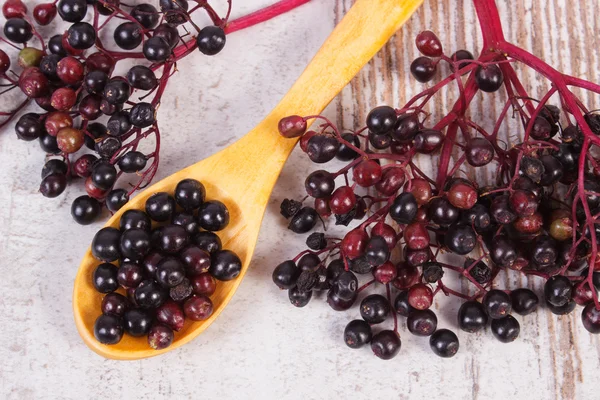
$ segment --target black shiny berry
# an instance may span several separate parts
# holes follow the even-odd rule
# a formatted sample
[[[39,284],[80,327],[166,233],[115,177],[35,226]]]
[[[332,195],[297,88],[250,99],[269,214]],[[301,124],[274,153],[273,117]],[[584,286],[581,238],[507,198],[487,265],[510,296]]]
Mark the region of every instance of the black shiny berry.
[[[407,328],[413,335],[420,336],[429,336],[433,334],[437,328],[437,317],[433,311],[429,309],[424,310],[415,310],[409,313],[406,323],[407,324]]]
[[[91,179],[95,186],[102,190],[109,190],[114,184],[117,178],[117,172],[114,166],[110,162],[106,161],[100,161],[93,165],[91,176]]]
[[[215,200],[211,200],[203,203],[198,212],[198,218],[200,226],[204,229],[210,231],[219,231],[225,228],[229,223],[229,210],[222,202]]]
[[[84,88],[90,93],[99,94],[103,92],[105,86],[108,81],[108,75],[104,72],[99,70],[95,70],[87,73],[84,78],[83,83]]]
[[[195,217],[190,213],[180,212],[175,214],[171,222],[174,225],[178,225],[184,228],[186,232],[190,235],[195,235],[199,230],[199,225]]]
[[[153,280],[143,280],[135,290],[134,295],[135,302],[139,307],[147,309],[160,307],[168,298],[168,293],[160,284]]]
[[[31,25],[25,20],[21,18],[11,18],[5,21],[3,32],[6,38],[11,42],[20,44],[25,43],[30,40],[33,36],[33,31]]]
[[[341,297],[337,294],[332,287],[327,294],[327,302],[330,307],[335,311],[344,311],[350,309],[353,305],[357,297],[356,293],[351,297],[346,299]]]
[[[47,46],[50,53],[63,57],[67,56],[67,53],[63,47],[62,42],[62,34],[58,34],[51,37],[48,42],[48,46]]]
[[[146,29],[150,29],[154,28],[158,24],[160,16],[157,9],[151,4],[143,3],[144,4],[139,4],[132,8],[130,15],[137,21]]]
[[[581,316],[582,322],[586,330],[592,334],[596,334],[600,333],[600,310],[597,309],[594,302],[589,303],[583,310]]]
[[[457,335],[453,332],[447,329],[440,329],[431,335],[430,340],[430,346],[433,352],[437,355],[444,358],[449,358],[454,356],[458,352],[459,348],[459,341]]]
[[[125,22],[116,27],[113,37],[116,45],[122,49],[126,50],[130,50],[134,49],[139,46],[142,42],[143,38],[143,32],[141,27],[137,23],[131,22]]]
[[[141,229],[150,232],[151,226],[151,221],[148,215],[140,210],[136,210],[132,209],[124,212],[120,219],[120,227],[121,231],[125,231],[131,229]]]
[[[548,235],[540,235],[535,239],[531,245],[530,251],[530,255],[531,261],[535,262],[538,265],[543,267],[548,266],[554,264],[558,256],[558,252],[557,245],[556,241]]]
[[[82,225],[86,225],[90,224],[100,215],[102,208],[102,204],[95,199],[87,195],[83,195],[75,199],[72,204],[71,209],[71,214],[74,220],[78,223]]]
[[[149,217],[153,220],[159,222],[163,222],[171,220],[174,214],[176,207],[175,201],[168,193],[162,192],[154,194],[147,199],[145,206],[145,210]]]
[[[313,229],[319,219],[318,215],[315,209],[311,207],[304,207],[297,211],[293,216],[287,228],[298,234],[306,233]]]
[[[408,290],[404,290],[399,292],[395,299],[394,304],[394,308],[397,314],[406,317],[412,312],[416,310],[409,304],[408,299]]]
[[[118,343],[122,338],[124,329],[122,320],[119,316],[112,314],[101,314],[96,320],[94,326],[94,336],[101,344],[112,345]]]
[[[325,163],[332,160],[336,155],[339,149],[340,144],[334,136],[326,134],[318,134],[313,136],[308,140],[306,152],[311,161],[315,163]]]
[[[42,57],[39,67],[42,72],[49,80],[54,81],[58,81],[59,79],[57,73],[57,65],[61,58],[61,57],[55,54],[49,54]]]
[[[222,244],[220,239],[217,234],[212,232],[204,231],[195,235],[193,239],[194,243],[201,249],[211,254],[213,254],[222,248]]]
[[[326,269],[327,279],[331,282],[329,283],[333,283],[341,273],[345,271],[345,267],[344,263],[341,259],[337,259],[330,262]]]
[[[163,62],[170,56],[171,52],[171,48],[165,39],[159,36],[154,36],[148,39],[144,42],[143,53],[146,59],[153,62]]]
[[[394,108],[387,106],[380,106],[371,110],[367,116],[366,124],[370,132],[371,132],[377,135],[384,134],[391,131],[393,129],[397,119],[397,116]]]
[[[88,49],[92,47],[95,43],[96,39],[96,32],[94,28],[91,24],[84,22],[78,22],[69,27],[67,34],[67,41],[70,46],[75,49],[80,50]]]
[[[429,218],[435,223],[443,226],[447,226],[456,222],[459,218],[460,214],[458,208],[454,207],[446,198],[436,197],[430,200],[427,211]]]
[[[493,334],[500,342],[505,343],[509,343],[514,341],[518,336],[520,332],[520,324],[512,315],[508,315],[504,317],[499,319],[493,319],[491,325],[491,330]]]
[[[111,262],[117,260],[120,256],[119,246],[121,233],[116,228],[106,227],[96,233],[92,241],[91,249],[94,257],[99,260],[107,262]]]
[[[504,317],[510,314],[512,308],[510,296],[503,291],[494,289],[489,291],[483,298],[482,303],[489,317],[493,319],[499,319]]]
[[[156,122],[155,116],[156,110],[152,104],[145,102],[140,102],[135,105],[131,108],[129,115],[129,119],[132,125],[139,128],[145,128],[150,126]]]
[[[189,234],[183,226],[171,224],[161,227],[157,242],[152,244],[164,253],[173,254],[179,253],[182,250],[189,244]]]
[[[114,78],[109,80],[105,87],[103,91],[103,95],[104,99],[108,101],[108,103],[117,105],[124,104],[129,98],[131,94],[131,87],[125,79],[119,78]]]
[[[372,266],[379,266],[383,264],[389,260],[390,256],[390,250],[388,244],[384,238],[380,236],[372,236],[367,245],[365,249],[365,258],[368,263]]]
[[[27,141],[32,141],[38,138],[42,138],[42,135],[46,134],[44,126],[41,116],[39,114],[31,113],[26,113],[20,117],[15,126],[15,131],[19,139]]]
[[[96,290],[101,293],[109,293],[114,291],[118,289],[119,285],[117,280],[118,268],[112,264],[108,263],[102,263],[97,266],[94,271],[92,277],[92,282]]]
[[[391,133],[392,138],[401,143],[406,143],[412,141],[418,132],[420,127],[418,115],[415,112],[410,114],[403,114],[398,117],[394,128]]]
[[[480,66],[476,69],[475,76],[475,83],[479,89],[485,92],[494,92],[498,90],[502,86],[503,80],[503,74],[500,68],[496,65],[490,65],[486,66]]]
[[[97,122],[93,122],[87,126],[86,132],[84,138],[86,146],[87,147],[92,150],[96,149],[96,144],[95,140],[106,136],[108,131],[105,125]]]
[[[350,161],[358,157],[359,154],[354,150],[345,144],[341,142],[335,157],[341,161]],[[350,133],[345,133],[341,135],[343,139],[357,148],[360,148],[360,141],[357,135]]]
[[[318,255],[313,253],[307,253],[300,258],[297,263],[298,268],[299,268],[303,271],[315,271],[320,267],[321,261]]]
[[[129,151],[119,158],[117,164],[120,170],[126,173],[133,173],[138,172],[144,169],[147,163],[148,158],[142,153],[138,151]]]
[[[87,4],[86,0],[61,0],[58,2],[57,9],[58,13],[63,20],[69,22],[73,22],[73,23],[81,21],[85,17],[87,10]]]
[[[446,246],[453,252],[460,255],[465,255],[471,252],[475,247],[477,243],[477,235],[469,225],[452,224],[449,228],[444,237]]]
[[[229,250],[220,250],[211,255],[211,265],[209,271],[214,278],[223,281],[227,281],[237,278],[241,272],[242,266],[240,258],[233,252]]]
[[[51,159],[45,163],[42,169],[41,176],[42,179],[49,175],[56,173],[66,175],[68,168],[67,164],[63,160],[57,159]]]
[[[164,13],[166,21],[170,24],[175,25],[183,24],[186,20],[187,11],[189,6],[187,0],[160,0],[159,3],[162,12]]]
[[[125,312],[123,319],[125,331],[132,336],[137,337],[142,336],[148,333],[153,323],[154,319],[151,313],[145,310],[139,309],[132,309]]]
[[[125,312],[130,306],[128,299],[124,296],[118,293],[109,293],[104,296],[101,306],[102,313],[107,314],[112,314],[117,316],[122,317]]]
[[[422,83],[430,81],[435,75],[437,69],[437,65],[433,60],[428,57],[420,56],[411,63],[410,68],[411,73],[416,80]]]
[[[418,204],[415,197],[412,193],[406,192],[397,196],[389,210],[390,216],[395,221],[400,224],[408,224],[414,221],[416,217],[418,209]]]
[[[274,270],[272,274],[272,279],[275,284],[281,289],[290,289],[296,285],[296,282],[301,273],[301,271],[292,260],[287,260],[277,266]]]
[[[499,267],[504,268],[509,267],[513,265],[517,258],[517,251],[514,242],[505,236],[497,236],[493,238],[491,246],[490,256],[493,262]]]
[[[40,146],[44,152],[52,154],[59,154],[60,150],[58,146],[56,138],[52,136],[45,132],[43,132],[39,137],[39,142]]]
[[[566,315],[572,312],[576,308],[577,304],[574,300],[571,299],[571,300],[561,306],[556,306],[546,300],[546,305],[547,307],[553,314],[558,315]]]
[[[482,204],[477,203],[471,209],[463,210],[461,214],[461,222],[467,225],[473,226],[477,232],[483,232],[490,228],[491,224],[491,217],[487,208]]]
[[[203,54],[212,56],[218,54],[224,47],[226,43],[226,37],[225,33],[222,28],[215,26],[207,26],[199,31],[196,41],[198,48]]]
[[[335,188],[334,175],[324,170],[317,170],[308,175],[305,181],[305,188],[309,196],[316,198],[324,198],[330,196],[333,192]]]
[[[150,250],[150,235],[145,229],[129,229],[122,233],[120,241],[120,251],[122,256],[131,260],[137,261],[142,259]]]
[[[131,129],[132,125],[129,119],[129,111],[120,111],[110,116],[106,126],[107,128],[107,134],[116,137],[121,137]]]
[[[573,290],[573,286],[569,278],[560,275],[556,275],[549,278],[546,282],[544,286],[544,296],[547,302],[557,307],[563,306],[569,302],[572,298]]]
[[[458,324],[461,329],[466,332],[473,333],[484,329],[488,322],[488,316],[483,305],[475,300],[471,300],[462,304],[458,312]]]
[[[370,324],[377,324],[385,321],[389,314],[391,309],[390,305],[388,301],[384,296],[377,294],[373,294],[368,296],[363,299],[360,305],[360,310],[361,316],[364,320]]]
[[[167,43],[170,49],[172,49],[176,46],[180,39],[179,33],[178,32],[177,27],[171,25],[167,23],[163,23],[156,27],[153,32],[153,36],[161,38]]]
[[[357,319],[352,321],[345,327],[344,334],[344,341],[348,347],[355,349],[362,347],[371,341],[372,337],[372,331],[370,325],[366,321]]]
[[[522,315],[527,315],[535,311],[539,303],[538,296],[534,292],[529,289],[524,288],[521,288],[511,291],[510,295],[512,304],[512,308],[515,313]]]
[[[301,291],[298,287],[294,287],[288,290],[288,297],[292,305],[299,308],[306,306],[310,301],[312,297],[312,291]]]
[[[65,189],[67,184],[67,180],[64,174],[55,173],[47,176],[41,182],[39,190],[41,194],[45,197],[50,198],[54,198],[58,196],[63,193]]]
[[[392,359],[399,353],[401,346],[401,341],[399,336],[397,332],[390,330],[385,330],[376,334],[372,337],[371,344],[371,348],[375,355],[381,359],[386,360]]]
[[[350,271],[343,271],[333,282],[332,288],[334,293],[339,297],[344,300],[356,299],[355,298],[358,292],[358,280],[355,275],[355,274]]]
[[[146,91],[154,89],[158,83],[157,79],[153,71],[149,68],[145,66],[141,65],[136,65],[129,70],[127,74],[127,79],[132,88],[143,90]]]
[[[175,189],[174,196],[175,200],[179,206],[188,211],[199,209],[205,200],[206,194],[206,190],[203,184],[196,180],[192,179],[184,179],[178,183]]]
[[[117,276],[118,281],[120,286],[127,289],[132,288],[136,288],[140,284],[144,277],[144,271],[142,266],[138,264],[132,262],[126,261],[128,262],[122,262],[119,268]]]

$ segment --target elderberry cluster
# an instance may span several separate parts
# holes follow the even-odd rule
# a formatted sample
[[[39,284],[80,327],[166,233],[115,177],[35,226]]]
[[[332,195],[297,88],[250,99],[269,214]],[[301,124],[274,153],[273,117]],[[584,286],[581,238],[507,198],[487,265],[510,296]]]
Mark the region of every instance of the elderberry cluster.
[[[596,292],[600,287],[600,265],[596,260],[597,237],[600,233],[600,172],[596,159],[584,148],[589,131],[600,136],[600,114],[584,110],[580,124],[573,109],[547,104],[553,92],[538,101],[517,93],[522,88],[510,64],[515,61],[509,52],[484,51],[477,60],[465,49],[446,57],[437,35],[427,30],[416,37],[416,46],[423,55],[412,62],[411,73],[418,82],[432,82],[445,62],[451,73],[398,109],[383,105],[369,111],[365,127],[344,134],[325,117],[288,116],[279,122],[279,131],[285,138],[300,137],[300,147],[313,162],[320,165],[336,158],[349,164],[334,173],[320,168],[305,178],[306,193],[314,200],[314,208],[285,200],[282,211],[295,204],[290,230],[303,234],[315,228],[317,215],[325,219],[335,215],[336,224],[356,223],[340,240],[315,232],[307,239],[309,249],[275,267],[272,277],[277,287],[288,290],[290,302],[299,308],[308,304],[315,292],[326,292],[327,304],[336,311],[351,310],[360,292],[371,291],[359,304],[360,319],[350,321],[344,332],[344,342],[353,349],[369,344],[376,356],[386,360],[398,355],[401,346],[397,316],[405,317],[407,330],[416,336],[428,336],[432,352],[442,357],[453,357],[459,349],[459,337],[450,329],[438,329],[438,318],[431,308],[435,296],[455,296],[465,300],[458,311],[456,328],[472,334],[489,326],[494,337],[506,343],[517,339],[521,326],[513,314],[528,315],[542,305],[558,316],[569,313],[578,305],[584,306],[581,316],[584,327],[591,333],[600,333],[600,311]],[[503,87],[507,93],[506,107],[495,126],[483,127],[465,112],[476,92],[496,93]],[[459,87],[459,97],[453,109],[436,122],[423,107],[438,91],[453,82]],[[546,280],[543,295],[526,288],[500,290],[494,287],[497,276],[512,271]],[[522,128],[522,136],[508,146],[498,139],[498,130],[511,111]],[[482,185],[462,174],[464,169],[484,167],[497,171],[493,185]],[[439,157],[437,175],[429,176],[416,165],[415,155]],[[449,273],[468,283],[468,290],[450,288]],[[324,122],[316,129],[307,131],[307,121],[313,119]],[[393,315],[394,329],[380,328]]]
[[[60,0],[36,5],[31,14],[21,0],[6,0],[1,8],[6,20],[1,41],[18,54],[17,63],[12,63],[7,51],[0,49],[0,82],[5,92],[18,87],[27,98],[13,111],[0,113],[6,119],[0,123],[0,129],[33,99],[42,111],[22,114],[14,127],[18,138],[27,141],[37,140],[47,157],[41,176],[40,192],[51,199],[63,193],[68,183],[75,178],[85,179],[86,194],[75,199],[71,209],[72,216],[79,224],[89,224],[99,217],[104,204],[112,213],[121,208],[135,191],[148,185],[156,173],[159,161],[160,135],[156,114],[163,93],[177,61],[197,48],[203,54],[211,56],[222,51],[226,40],[224,28],[227,21],[219,17],[206,1],[191,7],[187,0],[159,0],[158,8],[148,2],[130,6],[117,0]],[[67,30],[45,40],[35,29],[35,25],[49,25],[57,17],[70,24]],[[215,25],[200,28],[191,20],[191,12],[205,10]],[[111,36],[117,49],[105,45],[100,38],[110,20],[119,20]],[[146,60],[132,67],[122,76],[115,73],[115,64],[124,59]],[[125,188],[117,187],[117,181],[121,176],[137,174],[136,183]],[[149,136],[155,139],[155,150],[146,154],[137,147]],[[191,26],[196,30],[195,37],[186,41],[185,36],[190,35],[186,26]]]
[[[217,281],[231,281],[241,274],[242,262],[234,252],[222,248],[221,240],[216,232],[224,230],[229,225],[229,211],[223,203],[217,200],[206,200],[206,191],[203,184],[193,179],[184,179],[177,184],[173,196],[165,192],[155,193],[146,200],[145,211],[133,209],[127,210],[119,219],[119,228],[105,227],[97,232],[91,244],[92,254],[99,262],[89,278],[97,292],[104,294],[100,307],[101,312],[94,324],[94,333],[96,340],[105,345],[115,345],[122,340],[124,333],[134,337],[146,336],[150,347],[156,350],[168,348],[176,337],[175,332],[181,331],[193,321],[204,321],[213,314],[213,303],[210,297],[217,291]]]

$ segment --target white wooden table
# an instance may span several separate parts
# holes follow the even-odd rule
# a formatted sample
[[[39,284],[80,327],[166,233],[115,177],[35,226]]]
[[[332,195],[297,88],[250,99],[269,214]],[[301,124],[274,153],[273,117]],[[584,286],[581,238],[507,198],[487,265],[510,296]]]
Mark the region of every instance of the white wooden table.
[[[265,217],[252,267],[228,308],[209,330],[186,346],[157,358],[131,362],[106,361],[87,349],[76,332],[71,314],[71,289],[78,262],[99,224],[85,227],[74,225],[69,214],[70,202],[84,190],[80,182],[72,186],[61,197],[49,201],[37,193],[43,157],[38,145],[17,141],[11,128],[0,133],[0,296],[0,397],[9,399],[104,398],[252,398],[321,399],[325,398],[416,399],[598,399],[599,338],[590,336],[579,323],[580,309],[568,316],[558,317],[545,310],[521,319],[521,336],[509,346],[493,339],[490,332],[474,335],[459,332],[461,350],[453,359],[440,359],[432,354],[427,341],[410,335],[401,324],[402,348],[399,357],[385,363],[371,355],[369,349],[352,351],[342,343],[344,325],[359,312],[335,313],[318,297],[304,309],[295,309],[269,279],[273,266],[301,250],[303,242],[288,231],[277,210],[283,197],[302,197],[304,177],[314,168],[298,149],[293,153],[280,178]],[[162,164],[156,179],[161,179],[233,142],[257,123],[281,98],[353,1],[349,0],[315,0],[298,10],[257,27],[230,36],[225,50],[214,59],[193,55],[179,64],[179,73],[170,84],[158,115],[163,124]],[[408,65],[416,55],[413,39],[417,32],[426,28],[437,31],[444,45],[453,51],[462,48],[477,50],[481,40],[470,0],[426,0],[425,5],[325,112],[345,128],[353,128],[372,106],[384,103],[400,106],[422,86],[409,78]],[[567,2],[559,0],[498,0],[507,37],[565,71],[598,81],[600,66],[598,0]],[[436,305],[441,326],[456,330],[455,315],[460,303],[453,298]],[[234,1],[235,17],[269,4],[271,0]],[[493,115],[489,96],[472,108],[485,124]],[[522,78],[531,95],[539,97],[542,81],[530,73]],[[540,281],[506,278],[506,286],[528,285],[541,292]],[[452,98],[440,100],[439,109],[446,109]],[[10,97],[0,97],[0,108],[5,108]],[[583,97],[588,104],[598,106],[597,99]]]

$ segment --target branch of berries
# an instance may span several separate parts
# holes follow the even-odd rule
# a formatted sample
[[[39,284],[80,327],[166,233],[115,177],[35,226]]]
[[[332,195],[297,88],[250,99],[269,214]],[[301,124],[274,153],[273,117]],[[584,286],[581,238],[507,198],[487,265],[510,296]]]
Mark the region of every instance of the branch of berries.
[[[600,144],[600,114],[589,110],[569,89],[574,86],[600,94],[600,86],[559,72],[540,59],[505,41],[494,0],[474,0],[485,43],[477,60],[465,49],[448,56],[434,32],[422,31],[416,38],[416,48],[424,55],[411,62],[411,75],[419,82],[432,82],[444,62],[452,72],[397,109],[387,106],[376,107],[367,115],[366,126],[345,134],[323,116],[291,116],[280,120],[279,131],[284,137],[300,137],[300,147],[317,165],[336,159],[349,163],[335,173],[320,169],[310,174],[304,183],[308,196],[314,199],[314,207],[288,200],[282,203],[282,215],[292,219],[288,228],[297,233],[311,232],[320,217],[335,215],[336,224],[348,225],[353,219],[361,222],[339,239],[313,232],[306,241],[309,249],[275,267],[272,278],[277,287],[288,290],[290,302],[299,308],[309,303],[314,291],[327,291],[327,302],[336,312],[351,309],[360,292],[373,290],[385,293],[367,295],[360,303],[361,320],[352,320],[346,327],[343,340],[353,349],[369,343],[375,355],[385,360],[397,356],[401,346],[397,315],[407,317],[407,328],[413,335],[430,336],[430,346],[436,355],[451,358],[459,349],[458,335],[447,329],[437,329],[437,316],[430,308],[436,296],[454,296],[465,300],[458,313],[458,327],[467,332],[481,331],[491,321],[491,333],[502,342],[512,342],[520,333],[520,323],[510,313],[525,315],[535,311],[540,301],[537,294],[527,288],[501,290],[493,288],[497,275],[511,271],[545,279],[543,302],[552,313],[560,315],[572,312],[578,304],[584,307],[581,316],[584,327],[591,333],[600,333],[598,238],[600,234],[600,194],[598,148]],[[469,107],[476,94],[498,93],[502,89],[507,93],[503,110],[493,126],[482,126],[469,115]],[[532,99],[526,92],[513,67],[517,62],[536,71],[549,80],[550,88],[540,100]],[[438,121],[425,109],[442,93],[456,87],[457,101]],[[482,167],[496,171],[494,185],[484,186],[461,175],[465,169]],[[438,156],[436,174],[431,177],[416,166],[416,155]],[[518,123],[523,134],[507,144],[498,134],[513,120]],[[394,329],[372,331],[392,314]],[[458,276],[460,290],[448,287],[447,273]],[[392,262],[394,249],[402,254],[402,261]],[[307,131],[308,122],[316,122],[317,129]],[[357,275],[371,276],[360,285]],[[558,98],[559,107],[549,103],[551,98]]]
[[[52,199],[63,193],[71,178],[84,177],[87,195],[79,196],[72,204],[71,213],[76,222],[88,225],[98,218],[104,204],[112,213],[122,207],[136,190],[146,187],[152,180],[158,170],[161,136],[156,114],[168,82],[177,69],[177,61],[197,51],[208,56],[219,54],[226,42],[226,34],[258,24],[306,3],[311,0],[281,0],[270,6],[230,22],[231,0],[226,0],[227,14],[222,18],[207,0],[159,0],[159,9],[148,3],[129,5],[116,0],[60,0],[36,5],[30,15],[22,0],[7,0],[1,9],[7,20],[0,41],[18,54],[19,74],[11,70],[11,61],[6,51],[0,49],[0,95],[18,88],[27,96],[15,109],[0,112],[1,130],[33,100],[46,112],[20,115],[15,127],[19,139],[30,141],[38,140],[43,151],[49,155],[60,157],[47,160],[42,170],[41,194]],[[49,25],[57,15],[64,21],[72,23],[68,30],[45,40],[35,27]],[[116,64],[124,60],[146,60],[145,65],[135,65],[122,77],[114,73]],[[118,50],[105,46],[100,37],[109,28],[107,24],[115,19],[119,22],[111,35]],[[137,174],[136,181],[126,189],[115,187],[120,176]],[[194,21],[198,12],[205,12],[213,24],[200,28]],[[139,146],[148,138],[154,138],[154,148],[146,153]],[[84,144],[92,152],[83,155]],[[88,13],[92,17],[89,23],[83,21]],[[39,48],[30,45],[35,40]],[[139,94],[136,102],[133,94]]]

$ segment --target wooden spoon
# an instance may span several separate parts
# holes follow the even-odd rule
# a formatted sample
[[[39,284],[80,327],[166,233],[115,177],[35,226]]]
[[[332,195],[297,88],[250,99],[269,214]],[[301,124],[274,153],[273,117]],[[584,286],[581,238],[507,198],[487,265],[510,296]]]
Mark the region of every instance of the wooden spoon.
[[[127,335],[116,345],[103,345],[96,340],[93,332],[94,322],[100,314],[100,306],[103,296],[94,289],[91,277],[94,269],[100,262],[93,257],[89,248],[81,263],[74,284],[73,307],[76,326],[85,343],[95,352],[107,358],[123,360],[139,359],[158,355],[186,344],[202,332],[217,318],[234,294],[246,272],[254,251],[265,209],[276,180],[297,139],[285,139],[278,134],[277,125],[282,117],[294,114],[301,115],[318,115],[342,89],[377,52],[421,4],[423,0],[357,0],[287,94],[269,115],[244,137],[225,149],[156,183],[133,198],[109,220],[106,226],[117,227],[121,215],[128,209],[143,209],[147,198],[157,192],[172,192],[179,181],[185,178],[195,178],[205,185],[208,198],[223,201],[230,210],[230,225],[219,233],[224,248],[234,251],[241,259],[243,266],[240,276],[232,281],[218,282],[216,292],[211,298],[214,304],[214,312],[208,320],[197,322],[187,321],[183,329],[176,333],[173,345],[163,350],[154,350],[149,347],[146,336],[138,338]]]

